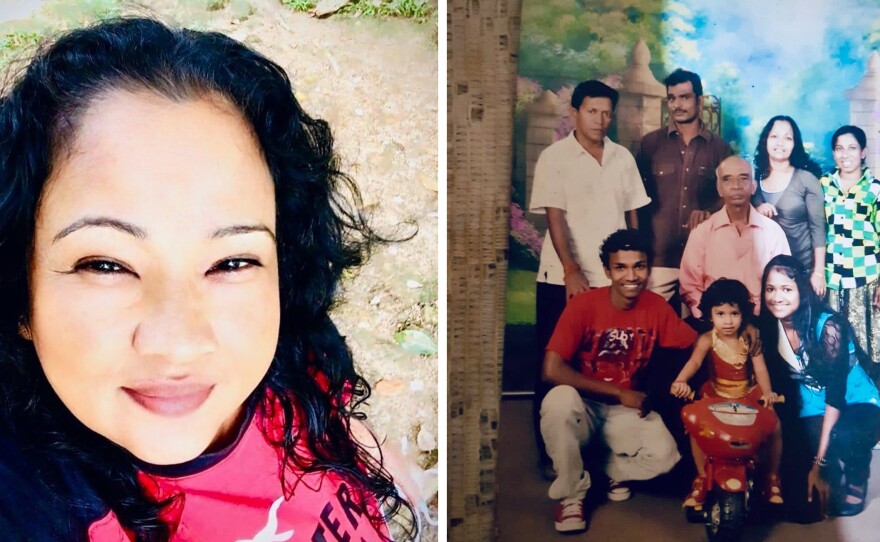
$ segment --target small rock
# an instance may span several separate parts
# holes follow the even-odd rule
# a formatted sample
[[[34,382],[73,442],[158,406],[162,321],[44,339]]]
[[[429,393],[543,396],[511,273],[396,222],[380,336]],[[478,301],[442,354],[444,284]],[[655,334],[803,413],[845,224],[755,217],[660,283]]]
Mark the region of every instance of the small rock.
[[[357,116],[361,117],[365,115],[365,111],[361,108],[356,108],[354,112]]]
[[[410,382],[410,386],[409,387],[410,391],[422,391],[424,388],[424,382],[421,380],[417,379]]]
[[[437,442],[433,435],[426,429],[422,427],[419,432],[417,436],[417,444],[420,450],[424,451],[429,452],[437,448]]]
[[[420,175],[420,181],[422,186],[429,190],[434,192],[438,192],[438,181],[436,177],[431,175]]]
[[[422,286],[422,285],[419,281],[411,279],[406,280],[406,286],[411,289],[415,289],[423,287]]]
[[[371,328],[370,324],[364,321],[360,321],[358,324],[358,328],[363,329],[369,329]]]
[[[350,0],[320,0],[314,9],[314,14],[318,17],[324,17],[334,13],[349,3]]]
[[[403,381],[398,379],[387,379],[379,381],[375,385],[375,389],[378,393],[387,394],[397,394],[402,393],[405,389]]]
[[[395,203],[402,203],[404,202],[404,198],[400,196],[395,196],[392,198]]]
[[[370,305],[375,306],[379,304],[382,298],[382,295],[375,295],[370,301]]]
[[[233,17],[240,23],[247,20],[255,12],[255,8],[246,0],[232,0],[230,3],[230,11]]]
[[[396,245],[393,245],[388,248],[388,253],[392,255],[397,255],[399,251]]]

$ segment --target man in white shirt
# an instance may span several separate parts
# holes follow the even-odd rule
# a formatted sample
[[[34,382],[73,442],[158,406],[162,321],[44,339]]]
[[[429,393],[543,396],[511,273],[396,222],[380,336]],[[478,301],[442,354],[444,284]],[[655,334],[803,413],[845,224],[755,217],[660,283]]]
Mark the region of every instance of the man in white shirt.
[[[603,239],[620,228],[638,228],[635,210],[649,203],[635,160],[626,148],[611,141],[607,135],[619,96],[617,91],[599,81],[591,80],[578,84],[572,95],[570,115],[575,120],[575,131],[543,150],[537,162],[529,208],[531,212],[547,214],[548,230],[543,243],[536,285],[536,336],[537,346],[534,415],[535,430],[542,466],[548,465],[549,461],[540,438],[539,421],[540,404],[546,392],[540,378],[540,368],[546,346],[568,299],[590,289],[609,285],[599,255]]]

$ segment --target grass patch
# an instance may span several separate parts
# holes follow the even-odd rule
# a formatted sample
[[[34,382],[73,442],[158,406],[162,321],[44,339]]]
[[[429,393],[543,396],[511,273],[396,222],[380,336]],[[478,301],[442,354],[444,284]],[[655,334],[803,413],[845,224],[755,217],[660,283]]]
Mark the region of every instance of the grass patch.
[[[286,6],[295,11],[308,11],[312,9],[316,6],[316,2],[312,2],[311,0],[282,0],[282,4]]]
[[[229,0],[207,0],[206,7],[209,11],[218,11],[223,9],[229,4]]]
[[[120,15],[121,0],[46,0],[38,11],[24,21],[12,21],[0,24],[0,71],[5,71],[11,62],[28,57],[42,41],[59,33],[74,28],[78,28],[102,20],[113,18]]]
[[[374,17],[392,17],[414,19],[425,19],[432,14],[432,10],[428,4],[427,0],[353,0],[340,9],[337,13],[352,15]],[[283,4],[295,11],[309,11],[315,8],[317,2],[310,0],[282,0]]]
[[[38,32],[11,32],[4,35],[0,40],[0,51],[6,51],[13,52],[26,47],[32,47],[38,44],[43,39],[43,35]]]
[[[536,320],[535,311],[535,282],[536,276],[535,272],[516,269],[509,269],[506,296],[506,323],[514,325],[534,324]]]

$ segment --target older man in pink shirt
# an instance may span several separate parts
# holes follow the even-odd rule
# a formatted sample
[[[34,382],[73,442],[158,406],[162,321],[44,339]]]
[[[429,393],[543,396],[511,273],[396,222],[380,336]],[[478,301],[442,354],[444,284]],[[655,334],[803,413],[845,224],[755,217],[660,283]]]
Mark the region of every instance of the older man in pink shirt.
[[[741,281],[748,289],[757,312],[760,302],[761,280],[764,268],[771,258],[779,254],[790,254],[790,249],[784,232],[776,222],[760,214],[751,206],[750,199],[757,187],[750,164],[741,157],[731,156],[722,161],[716,170],[718,192],[725,206],[690,232],[682,258],[680,272],[680,289],[685,302],[694,317],[702,317],[698,307],[703,293],[712,282],[722,277]]]

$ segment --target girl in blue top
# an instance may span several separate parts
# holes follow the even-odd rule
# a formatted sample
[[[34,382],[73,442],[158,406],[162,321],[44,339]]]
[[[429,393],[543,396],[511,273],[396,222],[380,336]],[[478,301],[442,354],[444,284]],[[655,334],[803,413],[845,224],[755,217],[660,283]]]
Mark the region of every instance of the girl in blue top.
[[[810,283],[809,274],[796,258],[782,254],[769,261],[762,278],[763,293],[760,319],[765,354],[774,388],[788,397],[786,403],[776,408],[782,423],[783,436],[782,485],[790,519],[803,523],[818,521],[827,512],[843,516],[855,515],[864,510],[872,448],[880,435],[880,397],[876,386],[859,361],[863,356],[851,340],[852,334],[849,324],[816,296]],[[825,509],[830,494],[834,505]]]

